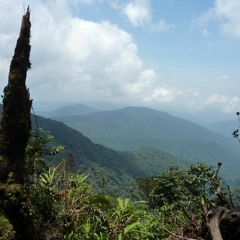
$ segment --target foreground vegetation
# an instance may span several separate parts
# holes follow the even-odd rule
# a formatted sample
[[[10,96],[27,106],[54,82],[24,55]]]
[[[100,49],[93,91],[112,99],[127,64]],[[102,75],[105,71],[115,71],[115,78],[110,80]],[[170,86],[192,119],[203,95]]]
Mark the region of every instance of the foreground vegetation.
[[[192,238],[203,237],[207,240],[203,215],[207,200],[215,205],[214,185],[211,179],[214,173],[214,168],[203,164],[192,165],[182,170],[172,166],[168,171],[163,172],[154,177],[142,179],[138,181],[143,191],[143,200],[134,201],[129,199],[117,198],[106,194],[106,178],[99,179],[102,183],[102,188],[100,192],[94,192],[86,181],[88,175],[76,173],[72,159],[62,160],[55,166],[49,167],[44,158],[53,156],[63,149],[61,146],[52,146],[53,137],[40,130],[32,134],[26,149],[27,173],[25,192],[28,196],[28,200],[22,202],[22,210],[26,215],[30,215],[34,225],[34,239],[102,239],[106,240],[121,239],[163,239],[170,235],[175,236],[176,240],[187,236]],[[14,229],[2,213],[0,232],[1,239],[14,239]],[[10,187],[7,194],[11,195]]]
[[[173,167],[150,178],[139,179],[138,182],[142,190],[142,200],[125,199],[106,194],[106,180],[104,176],[99,180],[103,188],[98,192],[93,191],[87,181],[87,175],[78,173],[74,167],[73,159],[62,160],[55,166],[48,165],[45,159],[59,153],[64,147],[52,145],[54,137],[42,130],[33,133],[26,149],[26,156],[25,193],[29,198],[22,202],[21,210],[34,222],[34,233],[31,239],[67,239],[71,240],[78,239],[104,240],[125,239],[163,239],[171,236],[175,239],[189,238],[194,239],[212,239],[207,222],[209,207],[219,204],[219,199],[215,195],[215,182],[212,178],[216,172],[213,167],[200,163],[188,166],[184,169]],[[0,239],[15,239],[13,227],[2,211],[0,221]],[[224,199],[228,199],[227,188],[222,188]],[[7,193],[11,197],[11,182],[9,178]],[[230,238],[223,239],[235,239],[232,234]]]

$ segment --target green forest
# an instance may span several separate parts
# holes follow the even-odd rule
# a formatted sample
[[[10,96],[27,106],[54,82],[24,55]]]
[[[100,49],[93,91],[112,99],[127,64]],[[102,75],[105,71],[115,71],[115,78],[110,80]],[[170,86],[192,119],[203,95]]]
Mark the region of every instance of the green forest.
[[[8,83],[4,90],[1,122],[0,127],[0,240],[7,240],[13,239],[28,240],[33,239],[60,240],[90,239],[95,240],[139,240],[176,239],[235,240],[240,239],[240,218],[239,205],[240,189],[232,190],[219,175],[221,171],[222,163],[211,165],[196,160],[195,163],[172,155],[160,149],[147,147],[130,151],[117,151],[95,143],[77,131],[59,122],[31,115],[32,101],[29,90],[26,86],[27,72],[31,67],[30,58],[30,31],[31,27],[29,7],[22,19],[20,33],[11,63],[9,72]],[[238,137],[236,130],[234,137]]]

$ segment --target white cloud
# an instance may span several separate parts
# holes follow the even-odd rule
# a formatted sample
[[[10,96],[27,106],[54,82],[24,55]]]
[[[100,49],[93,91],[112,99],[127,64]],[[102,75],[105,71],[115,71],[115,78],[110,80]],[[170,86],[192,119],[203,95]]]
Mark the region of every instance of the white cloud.
[[[32,68],[29,72],[27,82],[29,86],[32,98],[37,100],[78,102],[90,100],[125,101],[131,104],[129,100],[140,103],[159,104],[166,104],[187,109],[199,109],[205,106],[221,106],[226,112],[230,109],[238,109],[239,99],[215,95],[207,97],[192,89],[179,89],[166,85],[164,80],[156,71],[154,67],[150,67],[139,57],[137,45],[130,34],[109,21],[99,22],[89,21],[72,16],[69,1],[65,0],[48,2],[39,0],[30,0],[31,7],[32,35],[31,41],[32,49],[31,56]],[[18,35],[23,9],[21,1],[17,4],[7,0],[0,0],[0,14],[5,20],[0,22],[0,67],[1,89],[6,85],[9,66]],[[136,24],[142,24],[146,20],[151,19],[150,15],[146,18],[135,17]],[[162,20],[159,25],[161,31],[168,29],[168,24]],[[222,79],[227,80],[228,75],[222,75]]]
[[[168,24],[165,19],[161,19],[157,24],[152,24],[152,29],[156,31],[163,32],[168,31],[174,29],[175,26],[172,24]]]
[[[177,91],[172,89],[169,89],[165,87],[160,87],[162,88],[157,88],[153,91],[152,98],[155,101],[162,103],[169,102],[173,102],[176,98],[179,93],[178,89]]]
[[[149,0],[133,0],[125,4],[120,3],[118,0],[108,0],[108,2],[112,8],[119,11],[123,13],[123,14],[132,25],[136,27],[146,27],[153,31],[157,31],[161,32],[168,31],[174,28],[174,24],[170,24],[164,19],[160,19],[157,23],[153,22],[152,17],[152,11],[151,7],[150,2]]]
[[[229,100],[228,96],[223,95],[219,95],[215,94],[210,96],[209,96],[207,100],[207,104],[220,103],[225,103],[229,101]]]
[[[240,37],[240,1],[238,0],[227,0],[229,1],[223,0],[216,0],[215,3],[215,7],[214,7],[217,18],[218,17],[222,20],[221,25],[222,31],[225,33],[238,37]]]
[[[232,97],[224,95],[221,95],[216,94],[209,96],[206,101],[206,105],[209,106],[214,106],[218,108],[223,110],[223,111],[227,113],[236,111],[236,109],[239,109],[240,105],[240,98],[236,97],[237,96]]]
[[[186,110],[191,112],[195,112],[200,111],[204,109],[217,109],[226,113],[236,112],[235,111],[240,108],[240,98],[235,96],[219,95],[220,94],[204,95],[204,94],[192,89],[183,89],[171,88],[165,85],[163,86],[159,86],[154,89],[150,92],[148,96],[144,96],[143,101],[149,104],[167,106],[171,108],[175,108],[179,110]]]
[[[219,24],[219,28],[220,26],[221,33],[239,38],[240,38],[240,1],[238,0],[216,0],[214,1],[214,5],[213,7],[209,9],[200,16],[198,20],[198,24],[201,26],[206,26],[212,21],[217,21]]]
[[[129,92],[126,88],[127,85],[138,81],[145,74],[146,69],[142,60],[138,55],[137,47],[131,35],[117,26],[109,22],[96,22],[88,21],[78,18],[72,16],[69,8],[68,1],[52,1],[45,4],[40,1],[34,1],[31,5],[32,36],[31,41],[32,48],[31,55],[32,68],[28,74],[28,84],[30,88],[31,94],[34,99],[79,101],[83,100],[107,98],[110,99],[128,97]],[[6,46],[5,52],[6,58],[0,58],[1,68],[1,78],[6,80],[2,87],[6,85],[8,68],[18,35],[22,12],[22,7],[19,15],[14,20],[19,24],[13,24],[12,30],[4,31],[4,27],[1,28],[0,42],[1,46]],[[3,5],[6,4],[10,5],[7,0],[0,1],[0,13],[6,11]],[[11,4],[11,8],[14,10],[23,6]],[[6,15],[6,22],[14,17]],[[13,44],[9,46],[10,39]]]
[[[138,94],[143,97],[144,96],[150,92],[151,92],[156,79],[157,78],[156,73],[153,69],[147,69],[139,73],[139,75],[137,81],[134,82],[129,84],[130,83],[126,84],[126,91],[131,93]]]
[[[134,26],[142,26],[144,25],[151,20],[151,12],[148,0],[134,0],[125,5],[125,6],[123,9],[123,11],[126,16],[133,25]]]
[[[203,107],[203,96],[199,96],[201,95],[195,90],[191,89],[182,89],[172,88],[165,85],[161,86],[156,86],[150,94],[144,98],[144,101],[150,104],[163,104],[166,106],[176,107],[179,109],[183,109],[192,111],[196,111],[202,109]]]
[[[69,97],[76,99],[79,95],[83,97],[91,98],[120,96],[124,95],[124,89],[125,83],[134,81],[142,70],[144,71],[142,60],[138,57],[137,48],[131,36],[126,32],[120,29],[115,25],[108,22],[97,23],[75,18],[69,18],[66,23],[58,27],[53,25],[49,31],[49,38],[51,35],[51,42],[45,40],[38,36],[34,37],[32,44],[39,47],[34,58],[37,62],[41,61],[42,64],[37,64],[37,69],[32,71],[36,78],[37,82],[41,82],[45,81],[52,86],[57,86],[55,90],[63,94],[69,94]],[[45,52],[47,57],[42,60],[38,58],[40,52]],[[51,82],[45,76],[51,76]]]

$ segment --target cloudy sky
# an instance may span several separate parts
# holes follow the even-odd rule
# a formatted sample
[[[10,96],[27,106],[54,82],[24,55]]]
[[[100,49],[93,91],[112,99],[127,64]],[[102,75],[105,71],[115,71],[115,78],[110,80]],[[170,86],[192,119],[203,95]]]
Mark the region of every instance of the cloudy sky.
[[[0,86],[1,90],[6,85],[9,67],[18,34],[22,16],[29,3],[31,8],[32,36],[31,41],[32,49],[31,56],[32,68],[28,73],[27,83],[34,101],[43,100],[53,102],[84,102],[94,100],[108,102],[117,102],[131,105],[166,106],[193,111],[213,108],[228,113],[240,111],[240,0],[108,0],[0,0]]]

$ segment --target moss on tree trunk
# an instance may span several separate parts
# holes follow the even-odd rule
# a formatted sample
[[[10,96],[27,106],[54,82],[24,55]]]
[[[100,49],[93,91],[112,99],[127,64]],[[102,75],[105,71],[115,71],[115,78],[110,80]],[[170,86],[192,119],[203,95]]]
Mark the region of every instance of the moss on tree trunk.
[[[30,29],[31,25],[30,20],[30,13],[28,8],[28,10],[22,19],[22,23],[20,33],[15,50],[15,52],[11,62],[9,74],[8,83],[4,90],[3,107],[3,111],[0,129],[0,156],[1,166],[0,181],[6,181],[9,174],[12,171],[15,181],[22,184],[24,182],[23,175],[24,177],[25,157],[25,150],[28,140],[31,127],[30,115],[31,103],[28,90],[26,87],[26,81],[27,71],[30,67],[29,57],[31,48],[30,43]]]
[[[31,27],[29,7],[24,16],[23,14],[20,32],[13,57],[11,62],[7,85],[4,90],[3,105],[3,110],[0,128],[0,201],[1,207],[5,215],[13,227],[16,239],[34,239],[33,234],[33,224],[26,210],[22,206],[28,201],[25,193],[24,179],[25,167],[25,151],[29,137],[31,128],[30,112],[31,108],[31,102],[28,90],[26,86],[26,82],[27,72],[30,67],[30,52],[31,48],[30,43],[30,29]]]

